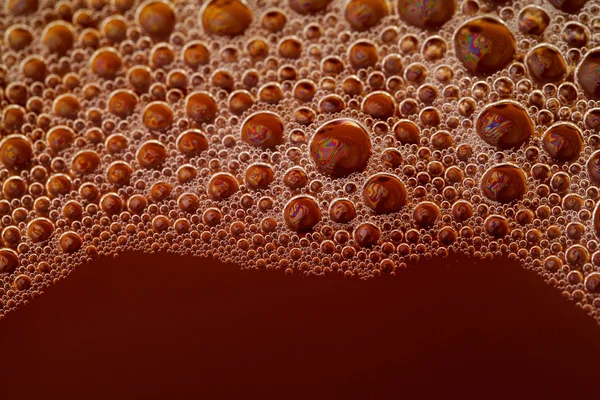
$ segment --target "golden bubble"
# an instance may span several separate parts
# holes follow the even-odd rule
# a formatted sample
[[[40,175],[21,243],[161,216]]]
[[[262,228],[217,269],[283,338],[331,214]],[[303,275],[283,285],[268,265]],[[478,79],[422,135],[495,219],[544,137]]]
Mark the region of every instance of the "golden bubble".
[[[160,167],[165,161],[167,157],[167,150],[165,146],[160,142],[156,140],[149,140],[141,145],[137,152],[136,157],[139,164],[142,168],[151,169]]]
[[[240,35],[248,28],[252,21],[252,14],[246,3],[242,0],[210,0],[205,4],[201,14],[201,21],[204,28],[207,33],[219,36],[229,36],[231,37]]]
[[[207,192],[210,198],[217,201],[226,199],[230,197],[238,191],[239,186],[236,178],[232,175],[228,173],[218,173],[213,176],[208,183]]]
[[[210,53],[205,43],[198,41],[193,41],[186,44],[182,51],[182,56],[184,63],[188,66],[192,68],[196,68],[202,65],[206,65],[210,59]]]
[[[283,143],[283,134],[284,128],[283,123],[277,114],[269,112],[259,112],[248,117],[242,124],[241,135],[243,141],[253,146],[256,146],[265,149],[272,149],[278,145]]]
[[[43,41],[50,52],[55,53],[64,54],[73,47],[75,37],[72,26],[62,21],[56,21],[47,25],[42,34]]]
[[[71,166],[71,169],[74,173],[84,175],[90,174],[96,170],[99,166],[101,162],[100,157],[94,151],[88,150],[84,150],[77,153],[73,158]]]
[[[408,195],[405,186],[396,176],[385,173],[380,173],[372,176],[367,180],[363,187],[362,196],[365,204],[378,214],[385,214],[399,211],[405,205]]]
[[[274,172],[272,168],[266,164],[261,164],[259,163],[251,165],[246,169],[245,176],[245,182],[248,187],[253,190],[262,189],[267,189],[274,179]]]
[[[15,134],[5,137],[0,143],[0,160],[5,167],[10,168],[24,168],[30,163],[33,153],[33,147],[30,141],[24,136],[20,134]]]
[[[116,215],[122,212],[123,206],[123,201],[120,196],[114,193],[107,193],[101,197],[99,202],[101,210],[110,216]]]
[[[338,119],[326,123],[318,129],[310,143],[310,155],[313,161],[321,172],[337,177],[342,177],[365,169],[371,154],[371,144],[368,134],[362,126],[353,120],[345,119]]]
[[[136,18],[144,31],[153,38],[159,40],[167,40],[174,29],[176,21],[175,13],[171,5],[166,2],[155,0],[149,0],[138,7]]]
[[[303,195],[292,198],[285,206],[283,212],[283,218],[290,229],[299,232],[304,232],[312,230],[315,225],[321,220],[321,213],[318,205],[315,199],[309,196]]]
[[[125,118],[133,113],[138,102],[138,98],[134,93],[129,90],[125,89],[121,89],[113,92],[108,99],[108,103],[107,107],[110,112],[122,118]]]
[[[143,112],[143,123],[145,127],[151,130],[163,130],[169,128],[173,122],[174,116],[173,112],[167,103],[159,101],[156,101],[151,103],[146,106]]]
[[[105,79],[112,79],[116,77],[120,70],[122,65],[122,60],[119,54],[114,49],[108,48],[101,48],[92,55],[90,63],[91,69],[95,74]]]
[[[54,231],[54,226],[50,220],[45,218],[36,218],[30,222],[27,226],[27,236],[35,243],[43,242],[49,239]]]
[[[353,29],[359,31],[365,31],[377,25],[381,19],[388,15],[388,6],[384,0],[350,0],[346,3],[345,14],[345,18]]]
[[[108,168],[106,172],[107,181],[112,184],[119,186],[123,186],[129,184],[133,171],[132,167],[124,161],[114,161]]]
[[[217,104],[211,95],[206,92],[194,92],[187,97],[185,107],[187,116],[200,123],[212,122],[216,117],[218,110]]]

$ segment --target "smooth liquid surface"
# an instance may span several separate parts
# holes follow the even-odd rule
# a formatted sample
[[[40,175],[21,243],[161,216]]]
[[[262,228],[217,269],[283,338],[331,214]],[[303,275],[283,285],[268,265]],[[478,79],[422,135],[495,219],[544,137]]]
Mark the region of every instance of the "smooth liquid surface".
[[[377,399],[401,395],[416,398],[480,398],[482,392],[489,399],[522,398],[562,399],[594,396],[600,346],[598,325],[533,273],[505,259],[478,262],[461,256],[412,264],[397,277],[364,281],[333,276],[316,278],[287,277],[276,271],[240,271],[239,266],[218,263],[212,260],[163,254],[145,255],[128,252],[115,259],[100,259],[77,269],[64,281],[49,288],[43,297],[9,315],[0,327],[0,350],[3,361],[3,395],[12,398],[162,399],[179,397],[320,399],[324,398]]]

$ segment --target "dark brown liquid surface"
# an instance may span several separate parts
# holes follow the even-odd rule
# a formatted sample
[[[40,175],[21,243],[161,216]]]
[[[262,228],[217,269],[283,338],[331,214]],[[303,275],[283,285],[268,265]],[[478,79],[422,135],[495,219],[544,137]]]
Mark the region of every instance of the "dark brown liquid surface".
[[[456,256],[413,264],[393,277],[363,281],[333,275],[317,278],[287,277],[281,272],[240,271],[238,266],[221,264],[210,260],[164,254],[127,254],[115,259],[102,259],[76,269],[68,278],[0,323],[0,353],[2,357],[2,397],[6,399],[173,399],[177,398],[316,399],[455,398],[518,399],[535,398],[554,399],[595,398],[600,350],[600,326],[533,273],[505,259],[481,261]]]

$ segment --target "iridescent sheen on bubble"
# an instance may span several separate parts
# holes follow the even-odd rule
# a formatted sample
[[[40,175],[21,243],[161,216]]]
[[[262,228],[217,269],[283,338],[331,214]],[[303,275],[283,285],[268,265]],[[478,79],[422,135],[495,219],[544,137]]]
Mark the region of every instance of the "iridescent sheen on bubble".
[[[600,185],[600,149],[591,155],[587,163],[587,168],[589,177],[592,182],[596,185]]]
[[[454,40],[456,54],[458,58],[470,72],[486,74],[495,72],[505,67],[514,57],[516,53],[516,43],[514,37],[508,28],[500,21],[491,17],[479,17],[463,24],[456,33]]]
[[[532,49],[526,56],[525,61],[530,76],[539,82],[546,83],[559,82],[567,75],[567,65],[559,50],[553,46],[543,44]]]
[[[542,143],[545,150],[556,160],[561,162],[572,161],[578,158],[583,149],[583,140],[582,133],[576,125],[567,122],[563,122],[554,125],[545,132],[543,138]]]
[[[396,176],[385,173],[380,173],[370,177],[364,185],[362,195],[366,205],[379,214],[383,214],[397,212],[405,205],[407,197],[407,192],[405,186]]]
[[[305,195],[301,195],[293,198],[287,203],[283,211],[283,216],[286,223],[290,229],[299,232],[304,232],[309,231],[321,220],[321,212],[317,203],[313,197]]]
[[[272,149],[278,145],[283,143],[283,134],[284,128],[283,123],[277,114],[269,112],[259,112],[252,115],[245,120],[242,126],[241,136],[243,141],[251,145],[265,149]]]
[[[521,198],[527,192],[525,173],[518,167],[511,164],[501,164],[490,168],[484,174],[481,181],[481,186],[483,194],[489,199],[503,203],[508,203]]]
[[[595,48],[587,53],[579,65],[576,74],[577,81],[587,96],[593,99],[600,99],[600,48]]]
[[[318,129],[310,143],[310,154],[313,161],[321,172],[330,175],[337,177],[341,177],[364,170],[371,154],[371,145],[369,137],[367,133],[363,127],[355,121],[348,119],[338,119],[326,123]]]
[[[510,101],[503,101],[487,106],[479,115],[476,122],[476,129],[481,138],[486,142],[500,149],[504,149],[517,148],[528,141],[534,132],[534,126],[526,110],[520,104]]]
[[[430,29],[439,28],[452,18],[456,10],[456,0],[398,0],[398,12],[403,20],[412,25],[422,28],[426,28]]]

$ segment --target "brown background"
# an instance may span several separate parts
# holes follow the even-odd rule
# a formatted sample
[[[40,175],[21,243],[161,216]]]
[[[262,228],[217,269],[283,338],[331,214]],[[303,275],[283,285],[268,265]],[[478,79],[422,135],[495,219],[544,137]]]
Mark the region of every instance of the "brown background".
[[[366,281],[349,280],[336,276],[321,278],[286,277],[280,272],[240,271],[238,267],[204,260],[166,255],[127,254],[115,260],[100,260],[77,269],[68,279],[49,289],[46,294],[0,323],[0,398],[5,399],[178,399],[199,398],[222,399],[378,399],[405,398],[548,399],[599,398],[600,330],[594,321],[534,274],[504,260],[477,263],[462,257],[418,263],[397,276]]]

